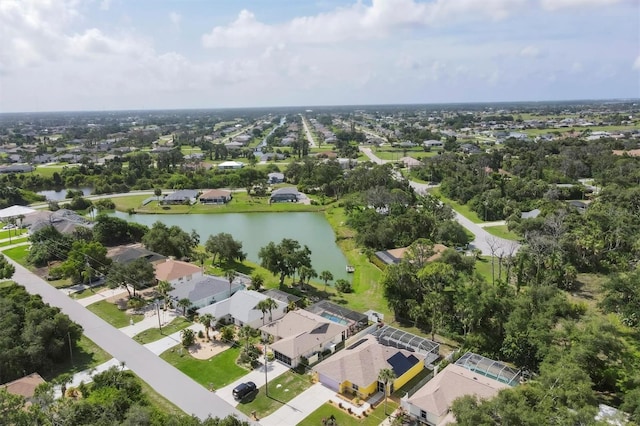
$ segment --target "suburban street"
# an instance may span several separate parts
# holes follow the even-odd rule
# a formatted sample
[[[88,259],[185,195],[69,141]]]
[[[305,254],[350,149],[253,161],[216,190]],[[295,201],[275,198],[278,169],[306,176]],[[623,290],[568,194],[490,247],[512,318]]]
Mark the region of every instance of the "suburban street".
[[[224,417],[228,415],[235,415],[244,420],[249,420],[246,416],[232,407],[214,393],[212,393],[168,363],[115,328],[22,266],[10,259],[16,270],[12,279],[33,294],[39,294],[45,302],[58,307],[74,321],[84,327],[84,334],[119,361],[123,363],[156,391],[187,413],[204,419],[210,416]]]
[[[306,134],[307,140],[309,141],[309,145],[312,149],[317,147],[317,145],[309,127],[309,125],[305,116],[301,115],[303,126]]]
[[[477,248],[481,251],[483,255],[492,256],[504,256],[513,255],[519,250],[520,246],[519,242],[504,239],[495,236],[483,229],[483,224],[477,224],[473,222],[454,210],[456,220],[476,237],[469,245],[471,249]],[[388,162],[377,157],[370,148],[360,146],[359,149],[363,153],[373,162],[377,164],[384,164]],[[422,194],[426,193],[429,189],[436,186],[413,181],[409,181],[410,185],[417,193]],[[401,178],[401,174],[397,174],[397,178]]]

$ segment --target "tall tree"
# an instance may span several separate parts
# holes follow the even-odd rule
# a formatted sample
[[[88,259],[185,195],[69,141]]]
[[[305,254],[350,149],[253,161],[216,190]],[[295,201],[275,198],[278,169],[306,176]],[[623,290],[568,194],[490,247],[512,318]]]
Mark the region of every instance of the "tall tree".
[[[193,251],[199,242],[199,237],[193,230],[190,235],[177,226],[168,227],[163,223],[158,221],[154,223],[150,230],[146,233],[142,239],[143,244],[148,249],[167,256],[173,256],[177,258],[190,257]]]
[[[226,270],[225,271],[225,276],[227,279],[229,283],[229,297],[231,297],[232,288],[233,282],[238,276],[238,272],[232,269],[228,269]]]
[[[7,260],[3,254],[0,254],[0,279],[10,279],[13,275],[15,272],[15,267]]]
[[[385,394],[385,406],[384,411],[386,417],[387,413],[387,402],[390,392],[390,385],[395,381],[396,377],[395,373],[392,369],[384,368],[379,371],[378,380],[384,384]]]
[[[204,326],[207,340],[210,340],[209,331],[210,328],[212,328],[212,325],[215,321],[215,317],[211,314],[207,313],[199,317],[199,319],[201,324]]]
[[[326,293],[327,286],[329,281],[332,281],[334,277],[333,276],[331,272],[327,270],[324,270],[320,273],[319,277],[324,283],[324,290]]]
[[[303,266],[311,267],[311,251],[306,245],[302,247],[298,241],[285,238],[278,244],[271,242],[266,246],[261,248],[258,255],[261,260],[261,266],[266,268],[276,276],[279,276],[280,287],[284,285],[284,281],[286,277],[292,277],[299,268]]]
[[[208,238],[205,247],[206,251],[212,256],[212,264],[216,263],[216,257],[222,262],[230,262],[234,260],[241,262],[246,258],[246,254],[242,250],[242,242],[233,239],[232,235],[227,233],[218,233],[220,234],[213,235]]]

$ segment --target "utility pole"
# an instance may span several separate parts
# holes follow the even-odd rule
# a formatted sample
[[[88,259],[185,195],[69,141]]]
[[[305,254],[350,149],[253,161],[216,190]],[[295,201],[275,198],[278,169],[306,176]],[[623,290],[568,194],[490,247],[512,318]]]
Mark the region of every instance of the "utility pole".
[[[162,334],[162,326],[161,322],[160,315],[159,301],[157,299],[155,302],[158,319],[159,329],[161,336]]]
[[[265,393],[268,398],[268,392],[268,382],[267,371],[268,367],[267,360],[267,353],[268,337],[264,339],[265,344],[264,345],[264,362],[265,382]]]
[[[71,363],[73,364],[73,357],[72,346],[70,336],[70,332],[67,333],[69,346],[70,356]]]

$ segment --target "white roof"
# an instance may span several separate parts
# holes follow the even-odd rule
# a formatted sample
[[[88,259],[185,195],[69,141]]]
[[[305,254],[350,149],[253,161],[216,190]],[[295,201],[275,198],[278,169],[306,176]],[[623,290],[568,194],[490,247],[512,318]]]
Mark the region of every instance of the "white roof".
[[[208,313],[213,315],[216,318],[221,318],[227,315],[230,315],[237,320],[245,324],[249,324],[262,318],[263,314],[259,309],[254,309],[258,302],[269,298],[263,294],[252,290],[242,290],[237,292],[229,298],[214,304],[202,308],[197,311],[200,315]],[[280,310],[281,311],[287,307],[287,304],[274,299],[278,307],[272,311]]]
[[[219,164],[218,167],[242,167],[244,164],[240,162],[232,161],[226,161],[224,162]]]
[[[15,205],[10,207],[0,210],[0,220],[9,219],[7,218],[17,217],[21,215],[27,215],[36,212],[36,210],[23,206]]]

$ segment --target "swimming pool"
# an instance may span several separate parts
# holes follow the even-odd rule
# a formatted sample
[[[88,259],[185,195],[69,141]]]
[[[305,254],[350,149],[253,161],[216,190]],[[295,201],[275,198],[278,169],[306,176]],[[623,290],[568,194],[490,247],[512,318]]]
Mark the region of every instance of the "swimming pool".
[[[333,322],[343,325],[349,325],[349,322],[346,320],[333,315],[327,312],[322,312],[321,316]]]

